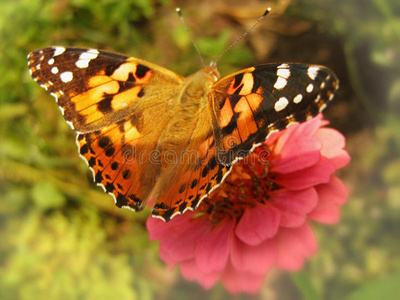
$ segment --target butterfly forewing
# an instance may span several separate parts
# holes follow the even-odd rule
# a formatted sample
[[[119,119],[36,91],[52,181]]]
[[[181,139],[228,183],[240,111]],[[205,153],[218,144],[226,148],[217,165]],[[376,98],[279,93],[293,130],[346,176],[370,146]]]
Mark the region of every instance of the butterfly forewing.
[[[333,96],[338,87],[338,81],[333,72],[323,66],[283,63],[285,64],[269,64],[253,67],[227,76],[214,83],[214,92],[211,96],[214,109],[215,124],[214,128],[218,152],[218,162],[224,165],[230,165],[238,159],[247,156],[252,149],[264,141],[270,133],[287,128],[291,124],[304,122],[322,111]]]
[[[168,70],[145,61],[114,53],[93,49],[66,47],[48,47],[31,52],[28,56],[29,69],[33,79],[54,96],[66,120],[78,132],[91,132],[117,122],[127,116],[133,116],[151,101],[153,105],[158,105],[166,100],[159,97],[152,87],[156,86],[172,93],[176,92],[178,85],[183,81],[182,77]],[[147,95],[144,91],[145,85],[146,87]]]

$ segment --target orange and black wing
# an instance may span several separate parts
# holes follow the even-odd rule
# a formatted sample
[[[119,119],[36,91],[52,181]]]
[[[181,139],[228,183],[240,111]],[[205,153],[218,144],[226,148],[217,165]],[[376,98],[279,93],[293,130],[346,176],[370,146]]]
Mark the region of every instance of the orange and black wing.
[[[151,63],[124,55],[100,50],[70,47],[48,47],[34,51],[28,55],[28,65],[32,78],[36,81],[55,98],[66,120],[74,130],[82,133],[95,131],[123,119],[128,116],[137,117],[147,107],[165,104],[165,97],[160,97],[160,93],[167,94],[177,93],[177,87],[185,79],[173,72]]]
[[[66,47],[49,47],[34,51],[28,55],[28,66],[33,79],[54,96],[66,120],[77,133],[77,141],[80,155],[88,164],[93,173],[95,182],[114,197],[117,206],[130,208],[134,210],[141,210],[147,200],[160,167],[151,165],[149,154],[156,146],[156,142],[171,116],[169,111],[178,94],[180,85],[184,79],[171,71],[145,61],[114,53],[93,49]],[[142,166],[153,166],[148,173],[148,168]]]
[[[198,122],[197,126],[193,132],[193,138],[174,163],[176,169],[171,171],[171,175],[167,173],[161,176],[154,189],[156,202],[152,214],[156,217],[168,221],[178,214],[182,214],[187,210],[195,210],[206,197],[222,183],[231,170],[231,166],[225,166],[217,163],[217,151],[214,137],[212,132],[211,123],[206,121],[210,119],[210,115],[201,115],[202,122]],[[160,191],[163,193],[158,195],[156,191]]]
[[[301,123],[320,113],[332,99],[339,85],[338,80],[334,73],[325,67],[314,65],[292,64],[285,63],[281,64],[267,64],[245,69],[222,78],[213,85],[213,94],[209,96],[213,106],[214,132],[217,150],[218,163],[227,166],[246,156],[258,145],[263,142],[271,132],[283,130],[293,123]]]

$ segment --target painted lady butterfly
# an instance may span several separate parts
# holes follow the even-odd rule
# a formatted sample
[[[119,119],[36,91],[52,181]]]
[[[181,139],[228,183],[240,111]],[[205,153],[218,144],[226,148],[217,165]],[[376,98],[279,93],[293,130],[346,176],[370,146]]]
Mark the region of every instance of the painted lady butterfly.
[[[162,67],[139,59],[99,50],[68,47],[47,47],[28,54],[29,70],[33,79],[54,96],[67,122],[76,132],[80,156],[86,161],[93,173],[95,182],[114,198],[117,206],[139,211],[151,200],[154,206],[152,215],[167,221],[177,214],[196,208],[207,195],[221,184],[237,160],[246,156],[272,132],[287,128],[291,124],[306,121],[323,110],[338,88],[338,81],[333,72],[323,66],[284,63],[278,64],[266,64],[248,68],[220,78],[215,63],[186,78]]]

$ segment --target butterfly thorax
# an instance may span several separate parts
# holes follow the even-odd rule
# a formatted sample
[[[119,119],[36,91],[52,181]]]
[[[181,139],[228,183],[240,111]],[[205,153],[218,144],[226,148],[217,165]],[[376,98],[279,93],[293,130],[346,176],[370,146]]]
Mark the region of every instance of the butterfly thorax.
[[[199,145],[212,135],[212,121],[209,110],[209,94],[211,93],[213,85],[219,78],[219,73],[215,67],[206,67],[201,70],[187,77],[181,86],[178,96],[170,114],[171,117],[159,139],[157,148],[161,155],[161,164],[158,168],[156,183],[151,195],[153,199],[157,201],[169,187],[171,183],[182,177],[184,173],[192,171],[197,168],[195,164],[201,164],[201,158],[198,153]]]
[[[214,83],[219,79],[220,75],[215,67],[208,66],[195,73],[187,77],[183,83],[181,89],[179,98],[180,98],[182,104],[186,102],[190,103],[199,101],[204,100],[210,92]]]
[[[189,142],[192,132],[198,124],[200,115],[206,109],[209,102],[209,94],[211,93],[213,84],[218,80],[219,74],[215,67],[206,67],[201,70],[187,77],[181,86],[179,92],[171,113],[171,118],[166,128],[159,141],[159,145],[166,150],[172,150],[179,149],[184,150],[184,146]]]

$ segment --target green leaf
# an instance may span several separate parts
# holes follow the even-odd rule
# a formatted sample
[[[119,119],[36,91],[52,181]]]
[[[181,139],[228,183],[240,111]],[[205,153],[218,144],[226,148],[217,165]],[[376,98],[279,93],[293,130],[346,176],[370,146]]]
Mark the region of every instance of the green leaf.
[[[66,200],[64,196],[54,185],[47,181],[40,181],[34,185],[32,191],[32,196],[33,200],[37,207],[44,210],[54,208],[58,208],[64,205]]]
[[[318,292],[313,284],[311,279],[308,273],[301,271],[299,271],[301,272],[293,273],[291,277],[297,287],[300,291],[302,295],[302,299],[307,300],[316,300],[321,299]]]
[[[400,293],[400,272],[388,276],[382,279],[374,281],[364,285],[359,289],[350,294],[346,299],[349,300],[364,300],[387,299],[393,299],[397,298]]]

